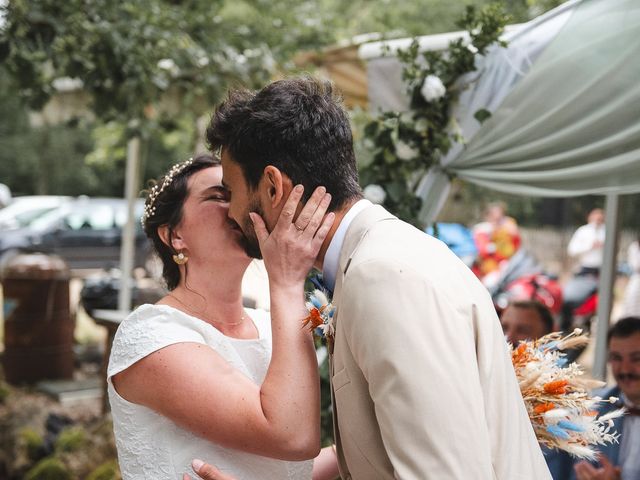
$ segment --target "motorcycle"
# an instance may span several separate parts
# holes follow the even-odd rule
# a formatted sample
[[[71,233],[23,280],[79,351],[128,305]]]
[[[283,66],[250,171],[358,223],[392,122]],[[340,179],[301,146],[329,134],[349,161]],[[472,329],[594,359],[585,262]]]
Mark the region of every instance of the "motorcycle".
[[[482,276],[478,268],[474,268],[474,257],[478,252],[471,231],[461,224],[438,223],[436,228],[427,228],[426,233],[437,237],[443,242],[476,273],[491,294],[498,316],[510,302],[534,300],[546,306],[556,318],[561,317],[563,306],[563,291],[556,276],[545,273],[542,266],[532,254],[524,248],[519,248],[511,258],[503,262],[499,269],[487,275]],[[592,319],[595,315],[597,308],[597,283],[595,288],[591,290],[576,304],[565,308],[569,308],[572,324],[565,326],[561,321],[559,326],[566,331],[574,327],[580,327],[585,330],[589,330]]]
[[[560,313],[562,306],[562,290],[556,277],[545,273],[541,265],[533,255],[525,249],[521,248],[502,266],[497,276],[492,277],[484,282],[492,297],[496,310],[499,316],[509,303],[516,301],[525,301],[534,300],[546,306],[554,316]]]
[[[584,269],[569,280],[563,289],[564,303],[561,314],[561,329],[566,332],[574,328],[580,328],[588,332],[590,331],[592,320],[596,315],[598,303],[598,272],[594,269],[589,270]]]

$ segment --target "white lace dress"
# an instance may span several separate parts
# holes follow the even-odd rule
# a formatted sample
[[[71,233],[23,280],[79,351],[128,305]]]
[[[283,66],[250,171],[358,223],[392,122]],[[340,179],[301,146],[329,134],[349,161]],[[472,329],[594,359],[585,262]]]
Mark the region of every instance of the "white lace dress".
[[[226,336],[209,324],[166,305],[142,305],[124,320],[118,329],[113,344],[107,374],[109,400],[111,405],[118,457],[123,479],[179,480],[185,472],[196,478],[190,466],[192,459],[199,458],[234,476],[238,480],[258,479],[263,480],[307,480],[311,478],[312,461],[292,462],[273,459],[223,447],[201,438],[182,428],[169,419],[144,406],[128,402],[116,392],[110,378],[153,352],[172,344],[183,342],[193,342],[208,345],[235,367],[259,385],[263,382],[271,357],[271,326],[268,312],[247,309],[259,332],[259,338],[254,340],[236,339]]]

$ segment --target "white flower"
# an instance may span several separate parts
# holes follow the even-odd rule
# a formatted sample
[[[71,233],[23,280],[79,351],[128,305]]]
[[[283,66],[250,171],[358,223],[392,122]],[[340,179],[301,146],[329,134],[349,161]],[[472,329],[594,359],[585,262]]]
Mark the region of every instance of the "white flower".
[[[473,43],[469,43],[467,46],[467,48],[471,53],[476,54],[478,53],[478,50]]]
[[[386,197],[386,193],[384,189],[380,185],[376,184],[370,184],[365,187],[363,191],[364,197],[368,200],[375,204],[383,204]]]
[[[324,337],[333,337],[335,334],[335,326],[334,317],[333,315],[329,318],[328,322],[320,326],[321,329]]]
[[[159,60],[157,65],[160,69],[167,70],[173,70],[176,66],[175,62],[171,59],[169,58]]]
[[[408,144],[402,141],[397,141],[395,145],[395,152],[397,156],[400,160],[406,160],[404,161],[410,160],[416,158],[419,154],[419,152]]]
[[[173,59],[167,58],[159,60],[157,64],[158,68],[167,72],[172,77],[177,77],[180,73],[180,68],[176,64]]]
[[[437,100],[445,95],[446,89],[439,77],[432,75],[428,75],[425,79],[422,87],[421,92],[424,98],[429,102]]]
[[[83,81],[77,78],[63,77],[59,78],[55,78],[52,82],[52,86],[58,91],[63,92],[69,92],[82,89],[83,85]]]
[[[313,295],[317,300],[321,306],[326,305],[328,305],[330,302],[326,294],[322,290],[318,289],[314,289],[313,294]]]

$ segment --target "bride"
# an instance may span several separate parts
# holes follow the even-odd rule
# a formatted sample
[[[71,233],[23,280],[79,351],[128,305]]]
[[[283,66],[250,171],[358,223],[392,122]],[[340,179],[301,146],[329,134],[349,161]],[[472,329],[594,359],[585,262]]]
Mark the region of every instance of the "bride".
[[[229,195],[223,185],[220,161],[206,154],[174,166],[151,190],[146,201],[143,226],[163,264],[163,276],[170,292],[155,305],[141,305],[122,322],[114,339],[107,376],[120,469],[124,479],[178,479],[185,473],[194,474],[189,465],[194,457],[216,465],[222,471],[238,479],[311,479],[312,458],[319,454],[319,384],[315,351],[310,333],[300,325],[305,315],[303,282],[335,217],[325,213],[331,198],[322,188],[316,190],[301,212],[321,227],[296,230],[292,222],[303,192],[294,189],[273,232],[268,235],[259,215],[254,222],[269,275],[271,317],[264,311],[242,308],[241,279],[251,260],[245,253],[242,231],[227,219]]]

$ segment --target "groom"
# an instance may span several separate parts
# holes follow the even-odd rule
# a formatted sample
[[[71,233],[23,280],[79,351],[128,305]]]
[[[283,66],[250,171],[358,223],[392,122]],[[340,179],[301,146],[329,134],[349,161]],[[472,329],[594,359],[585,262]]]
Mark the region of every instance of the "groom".
[[[345,479],[464,479],[538,480],[550,478],[522,399],[498,319],[488,293],[469,270],[446,246],[361,197],[349,119],[328,83],[306,77],[275,81],[257,93],[233,91],[214,113],[206,137],[212,148],[221,148],[224,183],[231,193],[229,216],[243,229],[248,251],[257,258],[260,254],[249,212],[260,213],[268,230],[272,229],[293,186],[303,184],[307,198],[316,187],[323,186],[333,195],[330,209],[337,217],[315,263],[334,299],[336,329],[330,358],[335,440],[341,476]],[[294,224],[303,230],[310,220],[299,215]]]

